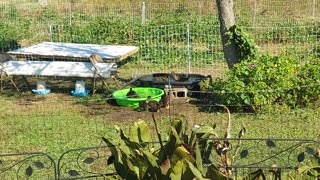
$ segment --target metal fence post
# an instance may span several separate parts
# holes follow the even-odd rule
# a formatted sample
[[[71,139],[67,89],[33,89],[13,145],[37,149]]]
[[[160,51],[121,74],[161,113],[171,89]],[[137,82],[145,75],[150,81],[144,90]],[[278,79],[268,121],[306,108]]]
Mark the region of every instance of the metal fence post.
[[[42,6],[47,6],[48,4],[48,0],[38,0],[38,3]]]
[[[141,11],[142,25],[146,24],[145,23],[145,12],[146,14],[145,9],[145,2],[142,2],[142,11],[141,9],[142,13]]]
[[[70,0],[69,7],[69,25],[72,26],[72,10],[73,0]]]
[[[198,12],[201,17],[202,14],[202,2],[200,0],[198,3]]]
[[[187,52],[188,66],[188,74],[192,73],[191,72],[191,61],[190,63],[191,59],[190,46],[190,27],[188,23],[187,26],[187,34],[186,32],[187,36]]]
[[[253,27],[255,27],[256,16],[257,6],[257,0],[254,0],[253,14]]]
[[[315,19],[316,9],[316,0],[313,0],[313,8],[312,15],[313,19]]]
[[[52,25],[49,25],[49,31],[50,41],[53,42],[52,31]]]

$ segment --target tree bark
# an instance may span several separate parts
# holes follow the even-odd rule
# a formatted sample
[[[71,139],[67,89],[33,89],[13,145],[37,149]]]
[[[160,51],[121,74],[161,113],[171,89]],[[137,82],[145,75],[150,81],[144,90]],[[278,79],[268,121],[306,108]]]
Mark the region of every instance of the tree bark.
[[[235,25],[235,21],[233,7],[233,0],[216,0],[218,10],[220,25],[220,31],[222,42],[224,54],[224,57],[227,62],[229,68],[232,68],[234,64],[238,63],[240,59],[239,53],[238,53],[235,42],[233,40],[229,41],[229,37],[227,34],[229,28]]]

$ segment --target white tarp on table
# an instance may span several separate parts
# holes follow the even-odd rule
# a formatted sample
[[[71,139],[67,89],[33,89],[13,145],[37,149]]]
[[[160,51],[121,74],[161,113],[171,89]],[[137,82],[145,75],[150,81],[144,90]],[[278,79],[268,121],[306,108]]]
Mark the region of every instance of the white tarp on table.
[[[4,70],[9,76],[14,75],[20,75],[33,76],[37,75],[44,76],[55,76],[78,77],[94,77],[95,73],[95,69],[91,62],[56,61],[7,61],[2,63],[2,66],[0,66],[0,70]],[[97,63],[96,66],[99,74],[104,78],[110,78],[111,72],[116,71],[117,65],[114,63]]]
[[[41,57],[46,58],[73,58],[88,59],[91,54],[95,53],[101,56],[101,58],[105,60],[107,59],[122,60],[129,56],[134,54],[134,53],[138,52],[138,47],[134,46],[116,45],[109,45],[87,44],[67,43],[57,42],[44,42],[30,46],[7,52],[8,54],[23,58],[29,56]]]

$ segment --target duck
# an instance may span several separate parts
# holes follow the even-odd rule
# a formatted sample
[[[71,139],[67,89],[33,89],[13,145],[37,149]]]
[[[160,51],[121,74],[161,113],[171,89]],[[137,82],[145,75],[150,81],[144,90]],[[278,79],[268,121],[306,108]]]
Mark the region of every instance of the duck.
[[[180,78],[173,70],[170,74],[175,81],[179,81],[180,79]]]
[[[209,82],[212,86],[213,79],[214,78],[210,75],[208,75],[207,74],[206,79],[210,81]]]
[[[103,63],[104,62],[100,55],[93,53],[95,54],[91,54],[89,57],[90,62],[95,65],[97,63]]]
[[[137,92],[134,91],[133,88],[130,88],[127,94],[125,95],[129,98],[139,98],[139,94],[138,96]]]
[[[149,112],[159,112],[160,108],[160,103],[154,100],[153,101],[151,96],[148,96],[147,99],[147,108]]]
[[[141,101],[140,100],[139,105],[135,110],[139,112],[146,111],[148,108],[148,104],[146,99],[145,101]]]
[[[174,100],[174,95],[172,91],[169,91],[168,94],[164,94],[161,98],[160,103],[161,108],[164,108],[169,109],[171,104],[172,104],[173,98]]]

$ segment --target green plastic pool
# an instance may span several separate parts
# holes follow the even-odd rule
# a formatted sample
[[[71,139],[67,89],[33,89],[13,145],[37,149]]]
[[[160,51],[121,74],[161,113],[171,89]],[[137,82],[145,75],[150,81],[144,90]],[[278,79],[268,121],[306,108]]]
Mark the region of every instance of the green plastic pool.
[[[126,88],[124,89],[118,90],[112,93],[112,97],[116,100],[117,104],[121,106],[134,107],[138,107],[140,101],[144,101],[148,99],[146,98],[149,96],[151,96],[153,100],[160,101],[161,97],[164,93],[164,92],[162,89],[150,87],[134,87],[133,89],[139,96],[139,98],[128,98],[126,95],[129,91],[130,88]]]

